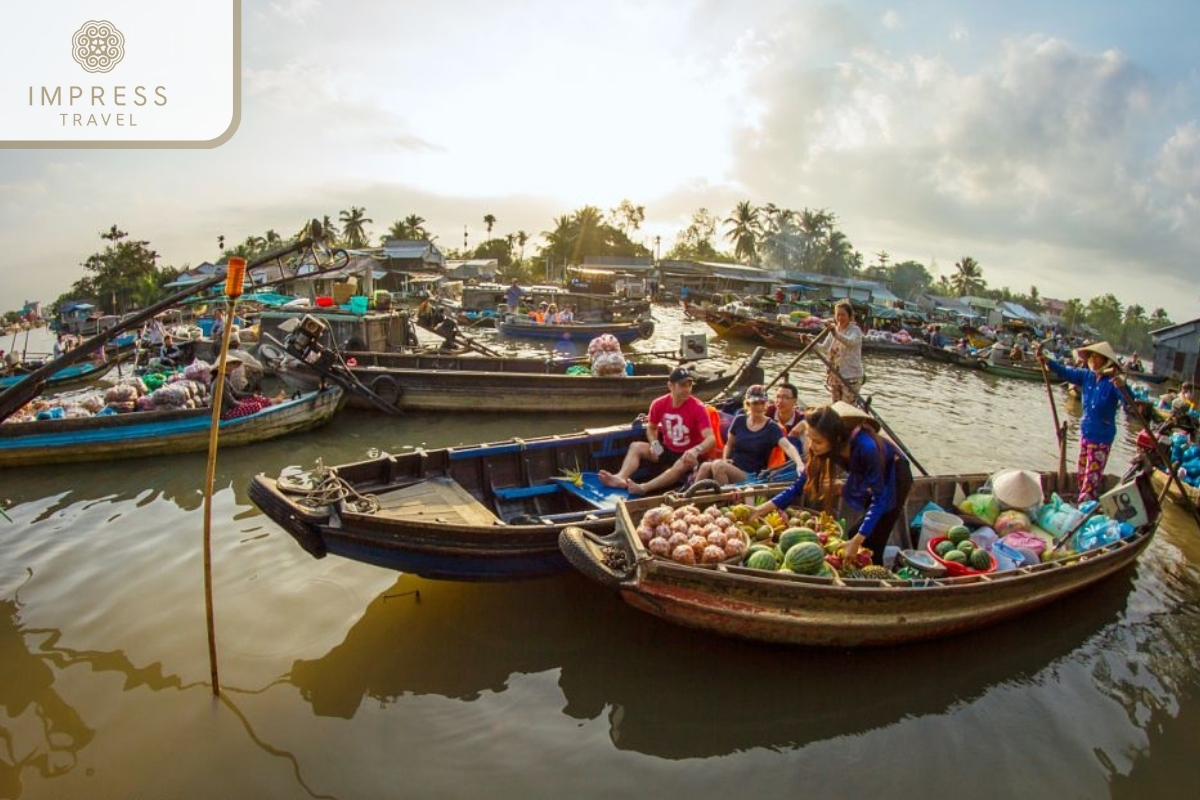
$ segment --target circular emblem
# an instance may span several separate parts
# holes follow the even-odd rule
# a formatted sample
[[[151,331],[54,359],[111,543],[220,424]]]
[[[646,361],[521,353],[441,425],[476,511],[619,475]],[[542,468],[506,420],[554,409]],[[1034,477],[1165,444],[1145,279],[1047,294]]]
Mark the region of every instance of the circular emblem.
[[[72,36],[72,56],[88,73],[106,73],[113,69],[124,57],[124,35],[109,21],[88,21]]]

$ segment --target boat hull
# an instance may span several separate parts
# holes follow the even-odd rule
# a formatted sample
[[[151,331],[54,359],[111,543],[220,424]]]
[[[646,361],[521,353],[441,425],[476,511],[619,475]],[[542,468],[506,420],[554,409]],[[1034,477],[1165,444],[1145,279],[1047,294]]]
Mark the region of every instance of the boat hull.
[[[71,419],[0,424],[0,467],[10,467],[96,461],[166,455],[207,450],[211,425],[211,409],[202,408],[177,411],[143,412]],[[270,406],[253,415],[221,421],[219,444],[224,447],[242,445],[312,429],[329,422],[340,407],[344,396],[340,389],[332,388]]]
[[[559,435],[385,456],[329,469],[319,480],[353,488],[355,494],[377,497],[378,509],[363,508],[345,500],[317,507],[306,504],[304,493],[292,490],[286,482],[260,475],[251,482],[250,499],[315,557],[333,554],[427,578],[473,581],[517,580],[565,571],[568,565],[558,548],[558,534],[570,523],[600,534],[614,530],[615,497],[624,491],[595,489],[588,495],[563,478],[567,470],[618,469],[630,443],[646,436],[640,422]]]
[[[635,364],[633,375],[599,377],[566,375],[567,363],[541,359],[375,353],[345,353],[355,364],[347,372],[386,402],[404,411],[435,411],[441,413],[503,412],[508,413],[542,413],[549,402],[559,413],[604,411],[634,415],[645,411],[653,400],[667,391],[667,379],[673,366],[661,363]],[[694,395],[704,401],[742,386],[763,382],[764,372],[758,364],[764,353],[756,352],[729,376],[725,371],[693,367]],[[319,378],[305,367],[280,367],[276,374],[292,389],[310,389]],[[375,409],[368,398],[352,393],[346,404],[352,408]]]
[[[589,342],[596,337],[607,334],[614,336],[620,343],[627,344],[653,335],[654,327],[650,320],[638,322],[611,324],[605,323],[588,323],[561,325],[553,324],[543,324],[515,321],[497,321],[495,327],[501,335],[555,341]]]
[[[675,624],[732,637],[783,644],[831,647],[855,647],[897,645],[963,633],[1023,615],[1105,579],[1131,565],[1148,544],[1156,528],[1157,519],[1127,539],[1066,559],[1001,572],[917,581],[844,579],[764,572],[733,565],[689,566],[649,555],[636,535],[634,520],[653,504],[636,501],[618,507],[616,532],[604,545],[624,551],[625,572],[612,571],[609,582],[629,605]],[[986,475],[958,476],[916,479],[904,519],[935,497],[950,498],[956,486],[972,491],[986,481]],[[561,544],[576,566],[583,555],[595,561],[580,571],[595,577],[604,547],[568,529]],[[1054,474],[1042,475],[1045,491],[1059,491]],[[732,503],[731,494],[700,502]]]

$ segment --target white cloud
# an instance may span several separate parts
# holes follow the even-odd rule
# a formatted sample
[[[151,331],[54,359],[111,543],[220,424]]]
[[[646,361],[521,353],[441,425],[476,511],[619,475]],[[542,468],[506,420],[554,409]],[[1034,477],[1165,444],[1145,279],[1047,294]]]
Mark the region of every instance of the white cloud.
[[[901,19],[899,15],[895,10],[889,9],[882,15],[881,22],[884,27],[890,30],[898,30],[904,27]]]

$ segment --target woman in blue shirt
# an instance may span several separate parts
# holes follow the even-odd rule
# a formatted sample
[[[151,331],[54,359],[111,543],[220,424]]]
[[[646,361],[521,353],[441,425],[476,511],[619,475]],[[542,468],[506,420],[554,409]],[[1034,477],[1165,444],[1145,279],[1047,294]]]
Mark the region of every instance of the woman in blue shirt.
[[[878,422],[866,412],[848,403],[838,402],[832,406],[819,408],[807,414],[809,443],[806,469],[790,487],[754,509],[754,519],[773,510],[786,508],[806,493],[811,506],[833,511],[839,499],[839,482],[835,477],[836,467],[845,472],[845,480],[841,483],[840,500],[851,508],[863,512],[861,517],[846,533],[846,547],[843,563],[853,563],[860,547],[866,546],[871,550],[873,563],[882,564],[884,550],[894,526],[901,517],[912,482],[911,466],[897,446],[878,434]]]
[[[766,415],[768,401],[765,387],[755,384],[747,390],[744,403],[744,410],[736,415],[726,435],[723,457],[714,461],[707,461],[701,464],[696,475],[696,480],[711,478],[723,485],[733,485],[744,481],[752,474],[760,472],[766,468],[775,447],[779,447],[796,466],[798,475],[804,468],[800,453],[788,438],[785,429],[776,421]]]
[[[1096,499],[1102,484],[1103,474],[1116,433],[1116,412],[1119,404],[1127,404],[1123,391],[1124,383],[1121,377],[1119,359],[1109,343],[1102,341],[1079,348],[1076,352],[1077,357],[1086,362],[1087,368],[1069,367],[1045,356],[1039,344],[1035,351],[1037,358],[1058,377],[1081,388],[1083,409],[1080,430],[1080,451],[1078,461],[1079,502]]]

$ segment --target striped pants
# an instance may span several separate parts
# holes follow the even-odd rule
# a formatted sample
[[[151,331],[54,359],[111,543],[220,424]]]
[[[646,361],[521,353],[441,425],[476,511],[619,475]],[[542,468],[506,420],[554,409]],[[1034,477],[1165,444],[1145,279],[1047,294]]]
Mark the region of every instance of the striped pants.
[[[1111,449],[1111,443],[1104,444],[1081,439],[1079,459],[1078,458],[1079,503],[1097,499],[1101,488],[1104,472]]]

